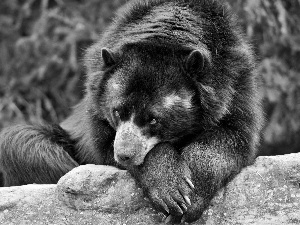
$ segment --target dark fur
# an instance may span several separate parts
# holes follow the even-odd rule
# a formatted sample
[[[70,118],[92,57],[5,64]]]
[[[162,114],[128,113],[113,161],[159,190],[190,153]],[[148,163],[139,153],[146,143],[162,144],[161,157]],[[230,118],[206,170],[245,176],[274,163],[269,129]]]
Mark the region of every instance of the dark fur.
[[[78,165],[78,163],[73,159],[76,159],[74,153],[74,142],[70,139],[68,134],[57,125],[51,126],[41,126],[19,125],[4,130],[1,134],[1,153],[0,151],[1,168],[4,173],[5,186],[23,185],[33,183],[56,183],[65,173]]]
[[[116,132],[112,115],[112,104],[108,99],[122,100],[121,120],[128,120],[134,109],[135,117],[135,124],[140,127],[146,127],[151,111],[151,106],[168,91],[185,89],[194,93],[192,100],[192,110],[188,111],[178,105],[171,109],[156,108],[163,116],[159,127],[146,129],[146,135],[159,137],[161,143],[156,145],[146,156],[143,164],[136,166],[128,166],[129,170],[158,209],[171,214],[175,222],[182,217],[182,210],[186,221],[196,220],[207,206],[217,190],[223,186],[244,167],[252,163],[257,154],[257,147],[263,119],[257,89],[254,58],[252,52],[227,8],[220,1],[208,0],[155,0],[151,1],[134,1],[121,9],[115,21],[108,29],[101,40],[87,50],[86,61],[88,72],[87,90],[85,97],[75,109],[73,114],[61,124],[63,130],[57,126],[17,126],[3,131],[1,135],[0,165],[5,175],[5,186],[32,183],[54,183],[64,174],[79,164],[92,163],[118,166],[113,157],[113,143]],[[108,83],[117,75],[122,79],[122,90],[115,93],[109,91]],[[204,60],[198,59],[186,66],[185,62],[192,50],[200,50]],[[195,184],[195,189],[190,188],[184,180],[186,176]],[[192,205],[188,206],[181,198],[185,195],[190,197]],[[101,51],[104,46],[112,52],[105,52],[102,59]],[[204,67],[196,65],[199,60],[203,63]]]

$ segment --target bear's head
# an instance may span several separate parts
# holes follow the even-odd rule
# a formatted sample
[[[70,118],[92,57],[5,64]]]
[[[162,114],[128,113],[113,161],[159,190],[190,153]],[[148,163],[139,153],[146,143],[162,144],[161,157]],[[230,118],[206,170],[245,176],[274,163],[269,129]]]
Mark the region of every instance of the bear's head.
[[[180,49],[175,47],[155,45],[144,43],[136,43],[122,46],[118,51],[105,48],[101,48],[101,66],[100,71],[95,71],[89,78],[89,84],[88,91],[91,97],[96,114],[107,120],[116,132],[114,143],[114,157],[117,162],[125,166],[142,164],[147,153],[158,143],[169,142],[180,150],[184,142],[193,138],[206,128],[208,120],[213,122],[215,114],[210,112],[215,109],[208,104],[214,105],[213,91],[208,87],[201,84],[201,75],[209,72],[210,66],[209,57],[202,50]]]

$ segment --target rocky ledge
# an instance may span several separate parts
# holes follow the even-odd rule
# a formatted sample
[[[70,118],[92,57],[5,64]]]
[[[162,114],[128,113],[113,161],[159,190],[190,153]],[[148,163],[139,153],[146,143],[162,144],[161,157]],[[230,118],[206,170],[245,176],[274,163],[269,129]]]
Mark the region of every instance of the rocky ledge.
[[[107,166],[85,165],[76,168],[61,178],[57,185],[29,185],[17,187],[0,188],[0,224],[82,224],[92,224],[110,225],[114,224],[127,225],[136,224],[147,225],[163,223],[163,215],[152,209],[148,201],[143,195],[141,189],[137,187],[135,182],[126,171]],[[250,224],[268,224],[272,225],[283,224],[300,224],[300,153],[287,155],[268,157],[259,157],[253,165],[246,168],[216,196],[211,203],[210,207],[206,210],[201,219],[193,224],[215,224],[226,225],[241,224],[245,225]]]

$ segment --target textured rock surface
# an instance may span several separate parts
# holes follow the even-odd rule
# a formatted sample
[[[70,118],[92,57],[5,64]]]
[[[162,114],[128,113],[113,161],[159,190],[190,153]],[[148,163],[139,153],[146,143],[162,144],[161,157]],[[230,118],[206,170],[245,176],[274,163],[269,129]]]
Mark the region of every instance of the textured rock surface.
[[[142,192],[136,185],[134,181],[126,171],[118,170],[112,167],[87,165],[76,168],[62,178],[57,185],[30,185],[18,187],[0,188],[0,224],[111,224],[160,224],[163,216],[151,209],[148,201],[143,197]],[[271,157],[259,157],[255,164],[243,170],[227,187],[220,191],[204,214],[201,219],[193,224],[220,224],[224,225],[241,224],[268,224],[272,225],[283,224],[300,224],[300,154],[290,154],[290,155]]]

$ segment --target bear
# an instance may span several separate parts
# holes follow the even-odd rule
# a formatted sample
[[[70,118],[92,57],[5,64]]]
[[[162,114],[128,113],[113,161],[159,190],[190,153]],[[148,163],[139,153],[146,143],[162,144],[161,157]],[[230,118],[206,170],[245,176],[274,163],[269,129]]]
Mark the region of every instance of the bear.
[[[87,71],[86,91],[83,99],[74,109],[73,113],[59,125],[40,124],[36,125],[20,125],[5,129],[1,132],[0,151],[0,168],[4,175],[5,186],[33,183],[56,183],[59,178],[76,166],[86,164],[112,165],[129,171],[157,210],[165,214],[167,223],[191,222],[197,220],[208,206],[214,195],[245,167],[253,163],[258,153],[258,148],[263,119],[255,57],[251,46],[246,40],[233,14],[224,1],[208,0],[132,0],[119,10],[114,21],[107,29],[100,40],[87,49],[85,59]]]

